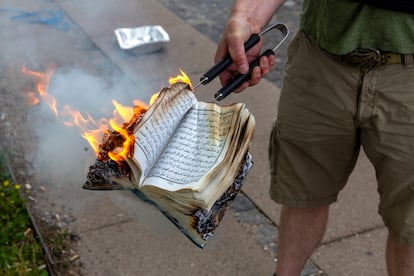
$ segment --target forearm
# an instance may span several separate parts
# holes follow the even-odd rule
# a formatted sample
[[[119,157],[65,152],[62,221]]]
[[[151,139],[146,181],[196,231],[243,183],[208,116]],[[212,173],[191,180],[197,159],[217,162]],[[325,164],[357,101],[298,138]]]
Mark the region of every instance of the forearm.
[[[270,20],[274,14],[285,1],[286,0],[236,0],[233,4],[230,15],[229,20],[240,18],[243,18],[249,22],[254,29],[253,32],[257,32],[267,25]]]

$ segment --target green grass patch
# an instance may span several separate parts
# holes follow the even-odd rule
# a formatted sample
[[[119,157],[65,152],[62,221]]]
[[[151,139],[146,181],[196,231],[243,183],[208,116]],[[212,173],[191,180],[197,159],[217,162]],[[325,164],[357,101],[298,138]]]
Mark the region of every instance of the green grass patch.
[[[0,154],[0,275],[39,275],[44,276],[48,275],[45,265],[45,260],[41,246],[36,239],[30,224],[30,218],[25,207],[25,203],[20,194],[21,186],[13,182],[5,164],[4,156]]]

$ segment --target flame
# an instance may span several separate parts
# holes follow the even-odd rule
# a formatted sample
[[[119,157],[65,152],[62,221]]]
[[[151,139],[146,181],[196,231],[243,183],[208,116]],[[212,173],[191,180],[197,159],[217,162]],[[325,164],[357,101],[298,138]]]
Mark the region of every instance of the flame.
[[[186,73],[182,70],[180,68],[179,72],[180,70],[181,75],[177,75],[176,77],[170,77],[169,80],[169,84],[171,84],[171,85],[178,82],[182,82],[188,84],[191,90],[193,90],[193,86],[189,78]],[[149,104],[152,105],[158,97],[159,95],[160,94],[156,93],[150,98]]]
[[[29,91],[27,94],[26,98],[26,102],[30,105],[35,105],[39,103],[40,101],[37,97],[35,93],[33,91]]]
[[[122,105],[115,100],[112,101],[112,102],[115,107],[114,116],[118,115],[117,114],[121,117],[122,121],[122,122],[118,123],[121,124],[128,121],[133,117],[134,113],[134,109],[135,108]]]
[[[36,93],[40,96],[41,100],[47,104],[57,117],[58,113],[55,98],[49,95],[47,91],[48,91],[48,87],[49,85],[50,79],[54,71],[54,67],[51,67],[44,73],[29,70],[25,67],[21,67],[23,68],[21,70],[23,74],[29,75],[37,79],[38,81],[36,87],[36,91],[31,91],[28,96],[34,99],[36,98]],[[30,101],[36,103],[36,99],[35,101]]]
[[[169,83],[172,84],[179,82],[183,82],[189,85],[192,90],[193,88],[193,87],[189,78],[180,68],[179,72],[180,70],[181,75],[177,75],[179,76],[169,78]]]
[[[150,105],[151,105],[155,102],[159,95],[159,93],[156,93],[153,95],[152,96],[150,99]]]
[[[113,130],[117,132],[121,135],[124,140],[122,147],[116,147],[112,152],[108,152],[109,157],[113,160],[117,162],[119,162],[128,158],[130,152],[135,140],[134,135],[129,133],[124,129],[123,128],[118,126],[114,121],[115,120],[110,120],[110,124]]]
[[[145,113],[150,105],[157,99],[158,93],[154,94],[150,100],[149,105],[139,100],[133,100],[134,107],[125,106],[114,100],[112,100],[114,107],[113,117],[111,119],[103,118],[96,120],[87,113],[83,115],[81,111],[75,109],[68,105],[64,105],[63,109],[59,110],[56,99],[48,93],[50,80],[55,70],[54,67],[50,67],[44,72],[40,72],[29,70],[25,67],[22,67],[21,72],[32,77],[36,80],[36,87],[35,91],[28,91],[27,96],[27,102],[31,105],[35,105],[43,102],[47,104],[54,114],[65,126],[72,127],[78,127],[81,131],[81,136],[88,141],[90,145],[98,156],[100,152],[100,145],[102,144],[104,136],[109,134],[111,130],[118,133],[122,138],[122,146],[118,145],[110,152],[108,152],[108,156],[113,160],[117,162],[127,159],[133,148],[135,140],[133,133],[129,133],[124,126],[127,123],[135,116]],[[177,82],[183,82],[188,84],[192,89],[192,85],[187,75],[180,69],[181,75],[169,79],[169,83],[173,84]]]

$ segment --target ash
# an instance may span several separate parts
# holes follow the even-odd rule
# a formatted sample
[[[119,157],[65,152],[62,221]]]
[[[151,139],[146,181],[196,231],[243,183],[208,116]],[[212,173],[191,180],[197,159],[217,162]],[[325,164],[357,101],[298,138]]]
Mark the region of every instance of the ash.
[[[233,183],[223,195],[222,195],[220,199],[216,201],[212,208],[210,210],[200,209],[196,211],[193,215],[196,219],[197,223],[197,230],[202,236],[203,240],[207,240],[213,235],[215,230],[218,226],[222,219],[230,204],[236,197],[242,186],[242,182],[251,169],[253,165],[251,154],[248,152],[246,155],[238,174]]]
[[[130,175],[129,167],[125,164],[120,164],[110,159],[104,161],[97,159],[94,164],[89,167],[89,171],[87,175],[87,180],[82,188],[94,190],[110,190],[123,189],[122,186],[113,181],[112,178],[121,178],[127,176],[129,177]]]

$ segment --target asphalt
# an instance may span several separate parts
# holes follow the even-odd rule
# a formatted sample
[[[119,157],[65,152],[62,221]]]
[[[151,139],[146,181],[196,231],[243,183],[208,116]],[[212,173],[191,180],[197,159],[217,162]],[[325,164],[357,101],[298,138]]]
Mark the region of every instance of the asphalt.
[[[276,115],[286,48],[281,49],[276,69],[260,84],[240,94],[231,95],[223,102],[245,102],[256,118],[257,126],[251,151],[255,164],[242,189],[215,234],[202,250],[195,246],[168,220],[157,210],[142,202],[129,192],[94,192],[81,189],[90,157],[90,151],[85,151],[84,143],[68,141],[73,136],[61,127],[55,132],[53,119],[29,108],[13,103],[9,98],[23,99],[25,91],[17,89],[26,86],[30,80],[14,78],[22,65],[35,70],[45,70],[49,64],[55,64],[59,77],[50,88],[61,88],[84,104],[83,108],[90,113],[97,103],[85,103],[94,89],[98,91],[100,101],[114,95],[116,99],[139,98],[147,102],[150,95],[166,85],[169,77],[177,75],[179,68],[183,69],[194,82],[211,66],[217,42],[232,1],[186,1],[158,0],[125,1],[103,0],[98,4],[89,1],[43,0],[23,0],[18,2],[6,0],[0,4],[0,37],[4,42],[0,47],[4,55],[0,58],[2,73],[1,82],[2,104],[0,125],[2,145],[9,152],[11,166],[22,183],[30,178],[26,168],[31,167],[30,180],[35,191],[35,207],[46,215],[60,214],[63,226],[80,235],[77,248],[82,266],[82,275],[272,275],[277,259],[277,226],[280,209],[268,196],[269,182],[269,170],[267,162],[267,141],[272,123]],[[327,231],[322,244],[311,257],[302,275],[385,275],[384,252],[386,231],[377,212],[378,198],[373,170],[363,153],[338,202],[333,205]],[[123,52],[116,43],[114,32],[116,28],[161,24],[172,38],[159,52],[142,55]],[[59,20],[69,24],[57,26],[50,21],[30,21],[13,18],[17,11],[47,11],[64,11],[64,16]],[[287,1],[274,20],[288,25],[292,33],[297,29],[297,17],[300,12],[300,1]],[[212,102],[214,93],[220,86],[217,80],[197,90],[198,99]],[[38,127],[39,120],[48,124],[46,128]]]

